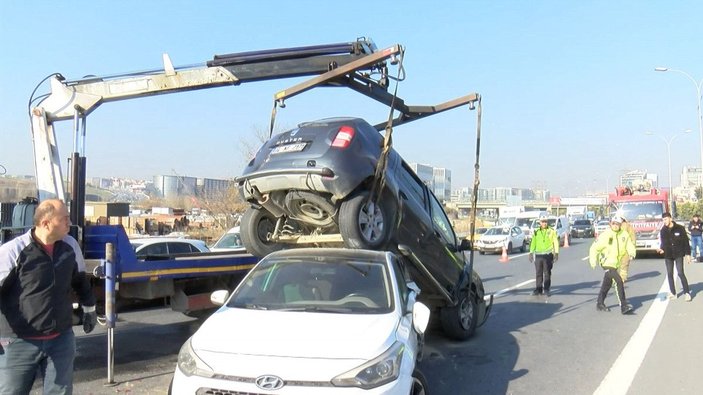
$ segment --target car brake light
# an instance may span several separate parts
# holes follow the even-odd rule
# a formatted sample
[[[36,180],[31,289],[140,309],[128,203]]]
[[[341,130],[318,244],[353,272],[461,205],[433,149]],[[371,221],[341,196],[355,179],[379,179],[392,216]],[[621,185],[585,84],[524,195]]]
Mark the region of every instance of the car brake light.
[[[333,147],[345,149],[350,145],[355,133],[355,131],[352,127],[348,126],[342,126],[337,133],[331,145]]]

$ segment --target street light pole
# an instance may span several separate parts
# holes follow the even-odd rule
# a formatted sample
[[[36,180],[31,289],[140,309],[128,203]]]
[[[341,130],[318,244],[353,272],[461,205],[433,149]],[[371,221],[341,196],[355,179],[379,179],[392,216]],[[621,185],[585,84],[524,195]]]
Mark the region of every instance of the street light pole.
[[[671,69],[666,67],[655,67],[655,71],[664,72],[670,71],[682,74],[688,78],[694,85],[696,89],[697,99],[697,108],[698,126],[700,138],[700,158],[701,162],[700,173],[699,179],[698,188],[703,188],[703,119],[701,111],[701,100],[702,98],[701,91],[703,84],[703,78],[699,83],[688,73],[684,71],[675,69]]]
[[[673,186],[672,179],[671,156],[671,143],[678,137],[686,133],[690,133],[691,132],[690,128],[672,136],[668,139],[654,132],[650,131],[646,131],[645,134],[654,136],[658,137],[663,140],[666,144],[667,148],[668,161],[668,165],[669,197],[669,210],[673,209],[672,208]]]

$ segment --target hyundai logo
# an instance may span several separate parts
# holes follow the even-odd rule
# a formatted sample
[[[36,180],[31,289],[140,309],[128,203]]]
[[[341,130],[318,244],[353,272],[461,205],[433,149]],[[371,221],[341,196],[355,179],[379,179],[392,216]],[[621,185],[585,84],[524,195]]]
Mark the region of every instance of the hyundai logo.
[[[266,390],[276,390],[282,388],[284,385],[284,381],[280,378],[276,376],[270,375],[265,375],[263,376],[259,376],[255,381],[256,385],[260,388]]]

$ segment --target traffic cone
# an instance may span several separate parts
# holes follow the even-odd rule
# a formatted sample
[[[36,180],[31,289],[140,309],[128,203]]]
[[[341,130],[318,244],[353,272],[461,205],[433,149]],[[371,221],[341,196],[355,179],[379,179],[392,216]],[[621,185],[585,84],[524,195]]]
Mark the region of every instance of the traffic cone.
[[[506,247],[504,246],[503,245],[502,252],[501,256],[498,262],[505,263],[509,262],[509,260]]]
[[[566,248],[569,247],[569,235],[567,234],[565,234],[564,246],[562,247]]]

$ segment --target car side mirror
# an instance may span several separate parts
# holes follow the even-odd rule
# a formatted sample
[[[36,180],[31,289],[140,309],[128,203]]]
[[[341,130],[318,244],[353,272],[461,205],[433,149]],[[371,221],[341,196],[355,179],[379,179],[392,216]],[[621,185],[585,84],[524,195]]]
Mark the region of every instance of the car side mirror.
[[[468,239],[465,238],[461,240],[459,247],[459,251],[468,251],[472,249],[471,241]]]
[[[210,297],[210,301],[216,306],[220,306],[224,305],[230,295],[228,290],[217,290],[213,292],[212,292]]]
[[[428,325],[430,317],[430,310],[427,306],[420,302],[415,302],[413,305],[413,309],[412,313],[413,319],[413,326],[415,330],[418,334],[423,335]]]

